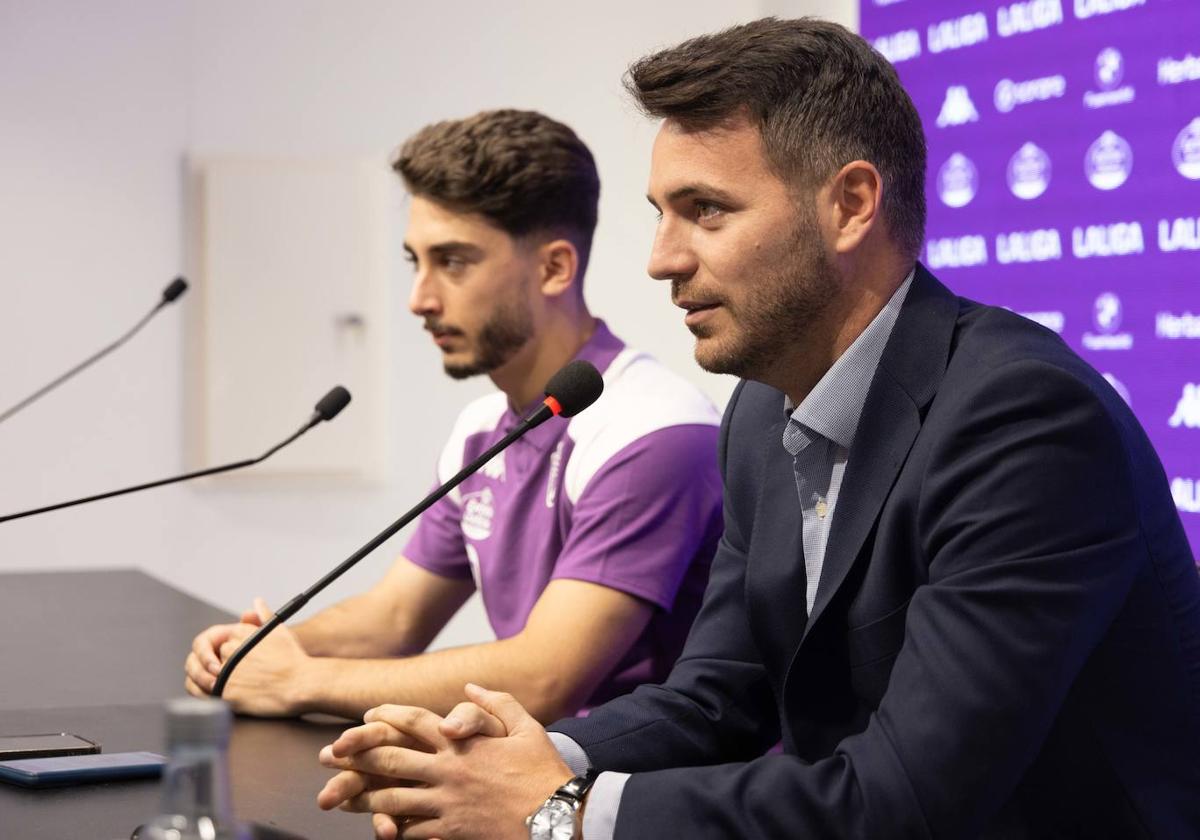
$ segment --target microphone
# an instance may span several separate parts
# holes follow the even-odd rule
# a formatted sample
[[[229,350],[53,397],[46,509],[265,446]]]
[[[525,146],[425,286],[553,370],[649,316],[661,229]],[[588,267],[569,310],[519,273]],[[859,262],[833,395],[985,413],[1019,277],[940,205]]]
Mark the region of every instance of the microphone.
[[[150,312],[146,315],[130,330],[114,342],[69,370],[48,384],[0,414],[0,424],[113,351],[129,340],[160,310],[180,297],[188,288],[188,282],[181,276],[175,278],[162,292],[160,300]]]
[[[12,514],[0,517],[0,523],[148,489],[197,478],[226,472],[260,463],[298,438],[320,422],[332,420],[352,399],[347,389],[339,385],[330,390],[317,404],[313,413],[307,423],[291,436],[256,458],[247,459],[233,463],[192,472],[181,475],[74,500]]]
[[[576,359],[560,369],[548,382],[543,403],[503,438],[430,494],[321,579],[287,603],[269,620],[243,642],[224,663],[212,690],[212,696],[220,698],[233,671],[244,657],[267,635],[298,612],[316,595],[498,454],[531,430],[555,416],[572,417],[591,405],[602,393],[604,385],[601,375],[590,362]]]

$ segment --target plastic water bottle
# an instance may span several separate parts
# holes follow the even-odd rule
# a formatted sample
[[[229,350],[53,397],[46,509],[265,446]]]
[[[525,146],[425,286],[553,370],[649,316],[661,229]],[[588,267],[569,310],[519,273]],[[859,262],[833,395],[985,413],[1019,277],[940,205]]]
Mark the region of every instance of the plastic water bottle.
[[[167,701],[168,762],[163,775],[160,814],[144,826],[137,836],[150,840],[248,840],[250,832],[233,819],[227,760],[227,750],[233,718],[227,704],[218,699],[189,697]]]

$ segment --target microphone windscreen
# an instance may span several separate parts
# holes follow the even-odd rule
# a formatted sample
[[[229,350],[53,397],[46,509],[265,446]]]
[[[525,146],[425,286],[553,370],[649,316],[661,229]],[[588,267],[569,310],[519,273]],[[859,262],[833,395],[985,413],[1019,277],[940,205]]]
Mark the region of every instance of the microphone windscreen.
[[[168,303],[172,302],[184,294],[188,287],[187,281],[181,276],[174,279],[164,290],[162,294],[162,299],[164,303]]]
[[[347,406],[351,400],[351,394],[347,389],[339,385],[330,390],[315,406],[316,413],[325,421],[331,420]]]
[[[554,398],[562,408],[560,415],[566,417],[572,417],[588,407],[599,398],[605,386],[602,377],[593,364],[581,359],[577,359],[562,367],[550,380],[545,389],[546,396]]]

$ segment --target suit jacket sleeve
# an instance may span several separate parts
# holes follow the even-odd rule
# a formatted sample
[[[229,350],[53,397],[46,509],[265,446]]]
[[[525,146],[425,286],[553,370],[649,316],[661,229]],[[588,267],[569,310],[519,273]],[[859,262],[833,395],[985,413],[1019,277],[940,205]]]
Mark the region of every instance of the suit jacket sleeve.
[[[709,763],[732,757],[748,758],[761,754],[779,739],[778,717],[770,685],[752,638],[744,601],[745,549],[736,518],[726,504],[724,533],[713,560],[704,602],[680,658],[664,686],[643,685],[632,694],[606,703],[586,718],[564,720],[553,725],[550,730],[564,733],[583,746],[594,767],[630,772]],[[732,395],[720,432],[718,454],[723,474],[731,420],[742,386]]]
[[[644,757],[662,743],[654,763],[672,760],[676,768],[634,773],[625,788],[617,821],[616,838],[841,837],[849,838],[972,837],[1000,809],[1039,750],[1073,681],[1121,605],[1139,563],[1145,562],[1127,448],[1114,419],[1082,378],[1048,363],[1024,359],[981,374],[926,418],[930,443],[920,498],[912,501],[912,535],[895,540],[896,551],[919,546],[929,567],[929,581],[915,590],[907,612],[904,644],[894,663],[886,693],[864,730],[843,740],[829,756],[810,763],[786,754],[715,765],[713,759],[753,727],[739,717],[763,714],[763,706],[740,705],[754,671],[744,632],[742,606],[729,590],[738,587],[737,575],[725,568],[711,595],[681,671],[665,687],[631,696],[619,711],[625,726],[598,750],[589,736],[606,730],[607,706],[577,738],[598,766],[620,770],[624,752]],[[708,639],[723,632],[736,639],[737,656]],[[737,532],[722,550],[725,565],[736,564]],[[808,676],[805,690],[820,691],[820,674]],[[642,739],[652,744],[625,748],[625,743]]]

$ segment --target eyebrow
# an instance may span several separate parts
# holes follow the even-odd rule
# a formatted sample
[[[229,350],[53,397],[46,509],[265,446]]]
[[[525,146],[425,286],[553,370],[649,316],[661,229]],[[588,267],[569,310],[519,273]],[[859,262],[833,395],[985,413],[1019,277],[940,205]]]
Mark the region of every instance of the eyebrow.
[[[668,203],[673,203],[682,199],[690,198],[699,195],[712,199],[718,202],[733,204],[735,201],[733,195],[721,189],[708,184],[698,182],[685,184],[674,189],[665,196]],[[658,204],[652,196],[647,194],[646,198],[655,209],[660,209]]]
[[[457,254],[473,257],[479,257],[483,255],[483,250],[473,243],[452,240],[435,244],[429,247],[429,252],[434,255]],[[409,243],[405,242],[402,247],[409,255],[416,256],[416,251]]]

